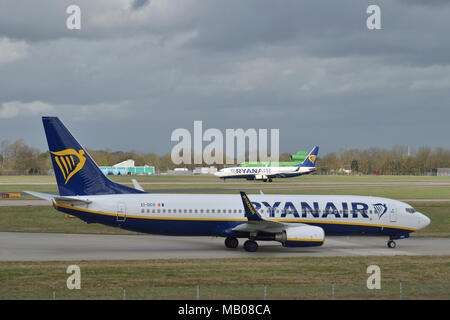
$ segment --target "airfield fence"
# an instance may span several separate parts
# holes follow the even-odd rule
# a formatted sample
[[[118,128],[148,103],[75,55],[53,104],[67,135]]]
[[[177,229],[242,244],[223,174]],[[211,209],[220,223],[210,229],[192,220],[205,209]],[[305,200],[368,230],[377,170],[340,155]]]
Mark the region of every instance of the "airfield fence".
[[[0,299],[16,300],[336,300],[368,300],[387,299],[391,300],[414,299],[449,299],[449,284],[445,283],[429,285],[404,283],[400,281],[396,283],[382,284],[381,289],[369,289],[364,285],[335,284],[311,285],[307,284],[286,286],[266,285],[242,286],[211,286],[207,285],[142,288],[106,288],[70,290],[66,289],[54,290],[30,291],[17,290],[0,291]]]

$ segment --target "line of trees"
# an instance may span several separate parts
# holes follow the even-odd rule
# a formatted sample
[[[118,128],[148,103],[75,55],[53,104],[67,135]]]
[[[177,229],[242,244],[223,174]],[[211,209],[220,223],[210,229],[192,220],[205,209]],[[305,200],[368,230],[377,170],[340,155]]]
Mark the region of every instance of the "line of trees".
[[[12,143],[8,140],[3,140],[0,144],[0,174],[46,174],[51,167],[51,160],[48,152],[40,152],[39,149],[28,146],[23,139],[19,139]]]
[[[349,169],[354,173],[369,174],[400,175],[404,174],[411,175],[425,175],[434,168],[450,168],[450,150],[441,148],[436,148],[422,147],[415,150],[411,150],[406,146],[394,146],[391,150],[376,148],[370,148],[366,150],[350,149],[342,149],[338,152],[331,152],[323,156],[320,161],[320,168],[321,172],[328,173],[338,172],[344,168]]]
[[[342,149],[338,152],[330,152],[319,158],[318,165],[321,173],[339,173],[346,169],[358,174],[373,174],[396,175],[402,174],[425,175],[434,168],[450,168],[450,149],[422,147],[412,151],[406,146],[396,146],[389,150],[378,148],[370,148],[366,150],[352,149]],[[22,138],[12,142],[4,139],[0,144],[0,175],[15,174],[48,174],[52,169],[51,159],[48,151],[42,152],[38,149],[28,146]],[[163,172],[178,167],[171,162],[170,154],[159,156],[154,153],[141,153],[133,151],[127,152],[106,150],[98,151],[89,150],[89,152],[99,166],[109,166],[132,158],[137,166],[154,165],[157,171]],[[289,153],[282,153],[279,161],[289,161]],[[197,165],[186,165],[185,167],[192,170]]]

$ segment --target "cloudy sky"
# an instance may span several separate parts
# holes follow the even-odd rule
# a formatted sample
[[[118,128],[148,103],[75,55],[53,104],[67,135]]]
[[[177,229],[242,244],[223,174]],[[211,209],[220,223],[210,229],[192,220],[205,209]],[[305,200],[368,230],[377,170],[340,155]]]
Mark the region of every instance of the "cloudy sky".
[[[177,144],[170,141],[171,132],[179,127],[193,131],[193,120],[202,120],[204,128],[280,129],[280,152],[293,152],[320,144],[322,154],[342,148],[391,147],[398,144],[416,147],[425,146],[450,148],[450,27],[450,0],[328,0],[282,0],[150,0],[50,0],[30,1],[2,0],[0,6],[0,140],[23,138],[29,144],[43,150],[47,149],[40,115],[58,115],[86,148],[167,153]],[[381,8],[381,30],[368,30],[366,8],[373,3]],[[65,10],[74,3],[81,8],[81,30],[69,30],[66,25],[69,15]]]

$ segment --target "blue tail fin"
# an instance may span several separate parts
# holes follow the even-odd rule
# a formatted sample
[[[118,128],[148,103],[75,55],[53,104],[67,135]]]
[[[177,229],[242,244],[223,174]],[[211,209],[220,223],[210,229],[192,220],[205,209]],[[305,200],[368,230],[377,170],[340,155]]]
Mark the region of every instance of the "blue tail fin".
[[[300,165],[302,167],[315,167],[315,166],[317,159],[319,148],[319,146],[315,146],[309,153],[305,159]]]
[[[42,119],[58,187],[61,196],[90,195],[121,194],[140,193],[144,192],[118,184],[108,179],[102,172],[88,153],[77,141],[57,117],[43,117]]]

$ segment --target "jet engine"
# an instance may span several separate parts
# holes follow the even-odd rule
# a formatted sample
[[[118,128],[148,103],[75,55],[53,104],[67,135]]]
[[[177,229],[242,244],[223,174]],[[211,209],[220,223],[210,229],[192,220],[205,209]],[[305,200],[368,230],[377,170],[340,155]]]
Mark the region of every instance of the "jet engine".
[[[325,236],[324,230],[321,227],[304,225],[303,226],[293,227],[287,229],[280,234],[277,235],[276,240],[281,242],[283,246],[288,247],[297,247],[320,246],[323,244]]]

